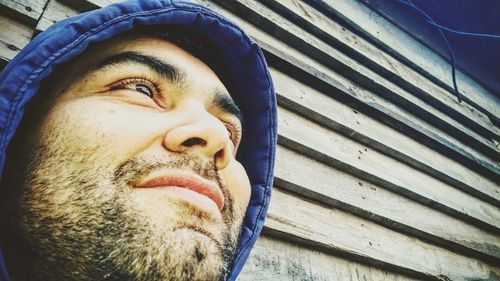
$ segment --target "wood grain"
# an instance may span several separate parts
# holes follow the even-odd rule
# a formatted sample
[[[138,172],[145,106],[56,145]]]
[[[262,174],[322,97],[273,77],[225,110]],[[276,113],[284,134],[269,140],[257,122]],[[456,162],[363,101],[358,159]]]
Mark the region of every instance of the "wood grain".
[[[239,24],[262,45],[272,69],[280,104],[279,141],[276,169],[276,186],[263,236],[259,239],[239,280],[497,280],[499,276],[500,232],[499,186],[495,180],[500,166],[486,151],[495,151],[494,142],[485,144],[484,132],[478,133],[474,123],[498,135],[498,131],[484,116],[498,115],[498,100],[474,81],[460,74],[465,94],[475,91],[480,94],[466,99],[473,107],[455,102],[453,96],[443,90],[449,91],[447,64],[440,58],[434,62],[428,50],[418,45],[408,47],[408,39],[390,27],[384,31],[389,40],[383,43],[378,33],[386,26],[372,26],[375,22],[382,23],[375,14],[366,14],[362,4],[352,1],[314,0],[316,7],[325,7],[362,34],[363,39],[332,21],[300,0],[261,0],[273,9],[248,0],[228,1],[196,0],[217,10]],[[30,40],[33,30],[21,14],[21,4],[16,15],[0,14],[0,63],[9,60]],[[36,27],[37,31],[44,30],[53,23],[80,12],[116,2],[112,0],[50,0]],[[471,122],[457,129],[470,136],[447,134],[443,128],[457,125],[453,111]],[[297,50],[276,38],[286,39],[294,36],[302,40],[306,48]],[[467,142],[470,138],[483,143],[483,149],[471,148]],[[432,98],[422,96],[436,91],[442,104],[433,104]],[[382,90],[398,95],[397,101],[383,96]],[[303,23],[278,15],[271,10],[294,16]],[[306,22],[315,22],[314,30],[301,30]],[[415,109],[425,109],[425,115],[415,114]],[[29,5],[37,1],[14,0]],[[3,7],[14,4],[0,0]],[[369,82],[360,83],[360,77],[366,77]],[[403,46],[392,45],[400,39]],[[6,48],[12,39],[12,51]],[[432,124],[433,119],[444,124]],[[251,22],[245,20],[248,14]]]
[[[30,25],[35,25],[36,21],[40,18],[40,16],[48,0],[0,0],[0,7],[1,11],[5,12],[12,15],[18,19]]]
[[[500,263],[500,237],[429,207],[399,195],[377,185],[326,165],[282,146],[278,146],[275,173],[275,186],[294,192],[310,199],[354,214],[365,219],[370,220],[393,230],[410,235],[447,248],[456,250],[469,256],[478,257],[493,264]]]
[[[268,236],[261,236],[252,250],[249,258],[237,280],[242,281],[300,281],[356,281],[360,280],[369,281],[415,281],[419,279],[404,276],[400,274],[370,266],[351,260],[346,259],[343,257],[330,255],[317,250],[308,248]]]
[[[475,260],[426,243],[417,239],[387,229],[352,215],[336,209],[324,207],[275,189],[273,195],[267,219],[265,225],[275,233],[279,238],[303,243],[320,248],[324,251],[330,251],[335,254],[341,255],[364,262],[421,278],[433,280],[447,280],[462,281],[487,279],[493,274],[500,277],[500,268],[479,263]]]
[[[379,48],[390,54],[441,86],[453,93],[451,73],[451,66],[446,60],[429,49],[393,24],[378,15],[359,1],[312,0],[308,2],[318,5],[328,16],[341,19],[347,27],[351,28],[362,35]],[[465,100],[488,115],[492,119],[496,119],[496,124],[500,124],[500,117],[498,105],[500,103],[499,99],[471,78],[457,70],[457,82]]]
[[[265,0],[264,2],[288,19],[294,22],[302,28],[326,42],[336,49],[346,54],[392,82],[405,89],[452,118],[474,130],[490,130],[493,134],[485,132],[484,137],[498,138],[498,129],[490,121],[487,115],[478,111],[466,102],[458,103],[457,98],[449,92],[434,83],[420,74],[354,33],[346,29],[331,19],[325,16],[304,2],[300,2],[292,0]],[[256,2],[249,1],[247,5],[255,10]],[[486,128],[475,128],[479,125]],[[496,108],[499,116],[500,108]]]
[[[441,86],[445,86],[448,90],[452,90],[450,83],[449,65],[442,59],[432,52],[419,44],[415,44],[410,37],[405,37],[403,41],[405,45],[416,45],[418,49],[411,49],[411,51],[418,50],[419,62],[425,63],[425,67],[416,67],[420,73],[427,74],[425,76],[438,82]],[[467,101],[471,101],[476,106],[488,112],[489,116],[499,116],[499,109],[493,104],[498,104],[498,100],[490,93],[485,89],[463,74],[459,73],[461,79],[460,83],[467,83],[460,88],[463,90]],[[355,14],[354,18],[360,14],[370,21],[374,21],[374,17],[361,3],[347,3],[350,1],[326,2],[318,0],[325,6],[331,9],[328,9],[346,17],[340,13],[350,9],[359,9],[350,11],[347,15]],[[100,7],[114,3],[119,2],[118,0],[76,0],[71,2],[73,6],[79,6],[88,9]],[[385,25],[381,27],[389,26],[391,31],[387,33],[393,41],[398,41],[402,35],[403,32],[384,22],[380,22]],[[395,53],[397,58],[402,59],[414,67],[413,60],[408,59],[416,54],[407,51],[397,52],[392,51],[391,53]],[[294,6],[307,7],[304,3],[300,2],[294,0]],[[361,27],[356,20],[355,27],[361,30]],[[336,5],[345,9],[335,10]],[[380,17],[376,17],[378,21],[384,21]],[[362,20],[359,24],[366,23],[366,20]],[[428,74],[428,70],[432,72],[432,75]],[[436,63],[430,60],[433,59],[439,63]],[[380,36],[375,30],[374,34]],[[400,36],[394,39],[395,35]],[[353,8],[348,6],[353,4]],[[289,4],[288,7],[293,8]],[[367,24],[374,24],[370,22]],[[479,94],[476,92],[480,90]],[[348,21],[354,23],[353,21]]]
[[[39,32],[43,31],[55,23],[66,18],[71,16],[76,15],[81,12],[81,11],[70,6],[62,3],[57,0],[49,0],[47,7],[42,14],[40,19],[37,24],[35,28],[36,31]]]
[[[17,53],[28,44],[31,39],[33,32],[33,28],[23,22],[14,19],[5,15],[1,14],[0,15],[0,60],[1,64],[5,64],[12,60]]]
[[[298,81],[291,78],[277,69],[271,68],[271,72],[278,96],[278,103],[283,106],[315,122],[338,132],[409,165],[460,189],[478,198],[489,200],[483,195],[493,198],[497,199],[491,203],[498,203],[500,192],[499,184],[473,171],[420,143],[414,139],[405,135],[362,113],[352,109],[350,106],[333,99]]]
[[[278,108],[279,134],[279,143],[301,153],[366,180],[382,186],[392,191],[454,216],[462,220],[466,220],[500,235],[500,211],[497,207],[481,201],[461,191],[457,190],[426,174],[414,169],[380,153],[304,118],[283,108]]]

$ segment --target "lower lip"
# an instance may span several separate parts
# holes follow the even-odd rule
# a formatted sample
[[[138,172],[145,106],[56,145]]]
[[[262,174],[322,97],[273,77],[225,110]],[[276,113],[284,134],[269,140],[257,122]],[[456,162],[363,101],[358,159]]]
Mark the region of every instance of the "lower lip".
[[[213,183],[204,183],[201,178],[190,175],[182,175],[182,172],[179,171],[174,174],[173,171],[171,174],[167,173],[161,176],[155,177],[141,184],[134,186],[140,188],[145,188],[150,189],[173,186],[179,187],[190,190],[197,193],[210,199],[217,205],[219,210],[222,210],[224,202],[224,197],[221,190]]]
[[[184,187],[174,186],[159,186],[151,188],[139,188],[135,190],[140,190],[155,191],[169,193],[169,198],[175,197],[183,201],[186,201],[200,208],[217,214],[220,216],[220,211],[217,205],[213,200],[206,196],[195,191],[188,189]],[[158,197],[160,200],[161,196]],[[153,195],[156,196],[157,194]]]

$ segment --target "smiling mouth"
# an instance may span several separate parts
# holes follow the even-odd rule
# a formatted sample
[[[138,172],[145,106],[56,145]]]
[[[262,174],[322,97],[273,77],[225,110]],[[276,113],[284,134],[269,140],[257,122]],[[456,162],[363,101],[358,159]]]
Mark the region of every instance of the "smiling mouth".
[[[223,209],[224,203],[224,197],[219,185],[194,173],[183,171],[173,170],[175,171],[161,172],[162,171],[156,172],[149,176],[138,184],[133,186],[137,188],[167,188],[171,187],[184,188],[195,192],[207,197],[215,203],[220,211]]]

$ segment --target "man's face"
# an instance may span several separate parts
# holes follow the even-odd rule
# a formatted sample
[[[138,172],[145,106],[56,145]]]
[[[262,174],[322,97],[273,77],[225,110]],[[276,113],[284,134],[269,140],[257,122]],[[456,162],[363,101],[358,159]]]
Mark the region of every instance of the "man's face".
[[[65,69],[63,77],[51,88],[55,98],[26,140],[25,153],[18,159],[25,168],[17,175],[6,175],[7,183],[18,185],[23,192],[16,202],[15,220],[19,221],[16,235],[21,237],[17,250],[24,253],[23,261],[50,280],[216,280],[224,277],[231,262],[250,194],[250,185],[244,169],[235,159],[236,150],[241,137],[241,124],[237,109],[222,83],[210,68],[189,53],[164,40],[146,37],[123,37],[95,47]]]

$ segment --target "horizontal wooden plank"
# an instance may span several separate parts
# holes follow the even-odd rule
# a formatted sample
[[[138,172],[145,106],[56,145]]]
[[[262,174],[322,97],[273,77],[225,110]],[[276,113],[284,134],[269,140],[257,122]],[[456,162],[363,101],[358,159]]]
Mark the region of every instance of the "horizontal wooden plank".
[[[87,2],[87,3],[92,5],[96,7],[101,7],[115,3],[120,2],[122,1],[118,0],[79,0],[77,1],[83,2]],[[76,0],[75,2],[77,2]]]
[[[396,57],[401,61],[413,68],[442,87],[447,88],[452,94],[454,91],[452,87],[451,65],[444,59],[388,21],[374,12],[359,1],[312,0],[308,3],[313,3],[325,12],[328,16],[341,19],[348,27],[353,29],[380,48]],[[468,76],[457,70],[456,76],[460,91],[466,101],[485,113],[492,119],[496,120],[496,125],[500,124],[500,110],[498,107],[499,99]]]
[[[266,53],[269,64],[283,70],[289,75],[301,80],[307,80],[306,83],[319,89],[348,104],[355,109],[363,111],[425,144],[439,152],[448,154],[454,159],[462,162],[468,167],[498,180],[500,171],[498,162],[493,161],[450,136],[445,132],[436,129],[433,125],[421,120],[412,114],[388,101],[361,88],[351,81],[328,68],[322,64],[306,56],[301,52],[294,49],[240,18],[231,12],[209,1],[197,0],[197,2],[214,8],[244,28],[263,48]]]
[[[418,97],[447,115],[477,132],[483,132],[483,138],[498,138],[499,130],[492,124],[487,115],[477,110],[466,102],[458,103],[457,98],[444,89],[438,86],[409,67],[379,49],[354,33],[344,28],[334,21],[313,8],[306,3],[299,3],[293,0],[265,0],[264,2],[286,18],[294,22],[302,28],[346,54],[392,82]]]
[[[474,256],[494,264],[500,264],[500,236],[489,233],[467,223],[415,202],[371,183],[328,166],[322,163],[281,146],[278,145],[275,172],[275,185],[316,201],[354,214],[400,232],[408,234],[449,249],[453,249],[469,256]]]
[[[371,264],[432,280],[447,280],[462,281],[487,279],[491,276],[500,276],[500,268],[482,263],[474,259],[460,255],[411,237],[393,231],[345,212],[336,209],[324,207],[275,189],[273,195],[265,226],[274,231],[284,239],[292,240],[320,248],[324,251],[329,251]]]
[[[436,153],[440,153],[493,180],[498,182],[500,168],[498,162],[493,161],[459,141],[450,136],[445,132],[437,130],[430,124],[418,119],[402,109],[384,100],[376,100],[373,94],[359,87],[350,81],[340,77],[333,73],[326,73],[314,67],[310,66],[311,62],[302,62],[294,59],[297,54],[291,55],[287,55],[260,41],[259,43],[264,46],[264,50],[270,65],[309,85],[322,92],[352,107],[352,109],[366,114],[397,130],[423,144],[433,149]],[[345,93],[349,93],[358,97],[365,102],[359,103],[359,100],[353,100]]]
[[[23,48],[28,44],[33,34],[33,28],[29,26],[29,25],[2,14],[0,14],[0,60],[4,65],[9,61]]]
[[[0,0],[0,7],[1,11],[6,12],[9,14],[14,16],[30,25],[34,25],[39,18],[48,0]]]
[[[408,277],[395,273],[336,256],[327,254],[322,252],[268,236],[263,235],[258,239],[241,273],[238,278],[239,281],[289,281],[293,280],[314,281],[358,281],[362,280],[367,281],[378,281],[382,280],[389,281],[415,281],[420,279]]]
[[[83,11],[72,7],[63,3],[59,2],[59,0],[49,0],[46,8],[42,14],[36,26],[36,32],[40,32],[43,31],[55,23],[66,18],[77,14]]]
[[[313,121],[329,128],[379,151],[435,177],[476,197],[494,204],[499,204],[500,186],[495,182],[436,152],[412,138],[405,135],[360,112],[355,111],[348,105],[331,98],[273,68],[270,69],[278,96],[278,103],[283,106]]]
[[[364,65],[366,61],[360,63],[347,56],[309,33],[275,12],[256,1],[246,0],[238,1],[218,1],[223,5],[231,9],[247,20],[303,53],[329,67],[363,87],[388,100],[455,137],[481,151],[487,156],[500,161],[500,151],[491,139],[499,138],[500,132],[489,120],[487,116],[478,111],[474,114],[468,114],[467,110],[454,102],[456,108],[451,108],[432,96],[439,95],[441,88],[437,87],[429,89],[427,93],[407,82],[402,84],[410,87],[419,98],[413,95],[409,91],[402,88],[389,81],[380,75],[380,67],[374,71]],[[405,82],[403,76],[408,73],[392,73],[391,77],[400,82]],[[364,51],[361,42],[354,41],[353,48],[357,48],[360,52]],[[439,109],[429,105],[420,97],[435,104],[440,103]],[[462,117],[456,120],[444,113],[450,114],[455,117]],[[422,86],[432,84],[419,81]],[[476,131],[467,128],[464,124],[468,125]]]
[[[479,200],[428,175],[352,140],[346,137],[310,121],[290,111],[279,107],[278,112],[278,123],[279,143],[296,151],[361,178],[379,185],[392,191],[449,214],[463,220],[469,221],[479,226],[494,232],[500,235],[500,209],[488,203]]]
[[[119,0],[58,0],[72,7],[81,11],[86,11],[94,9],[116,3],[121,2],[123,2]]]

